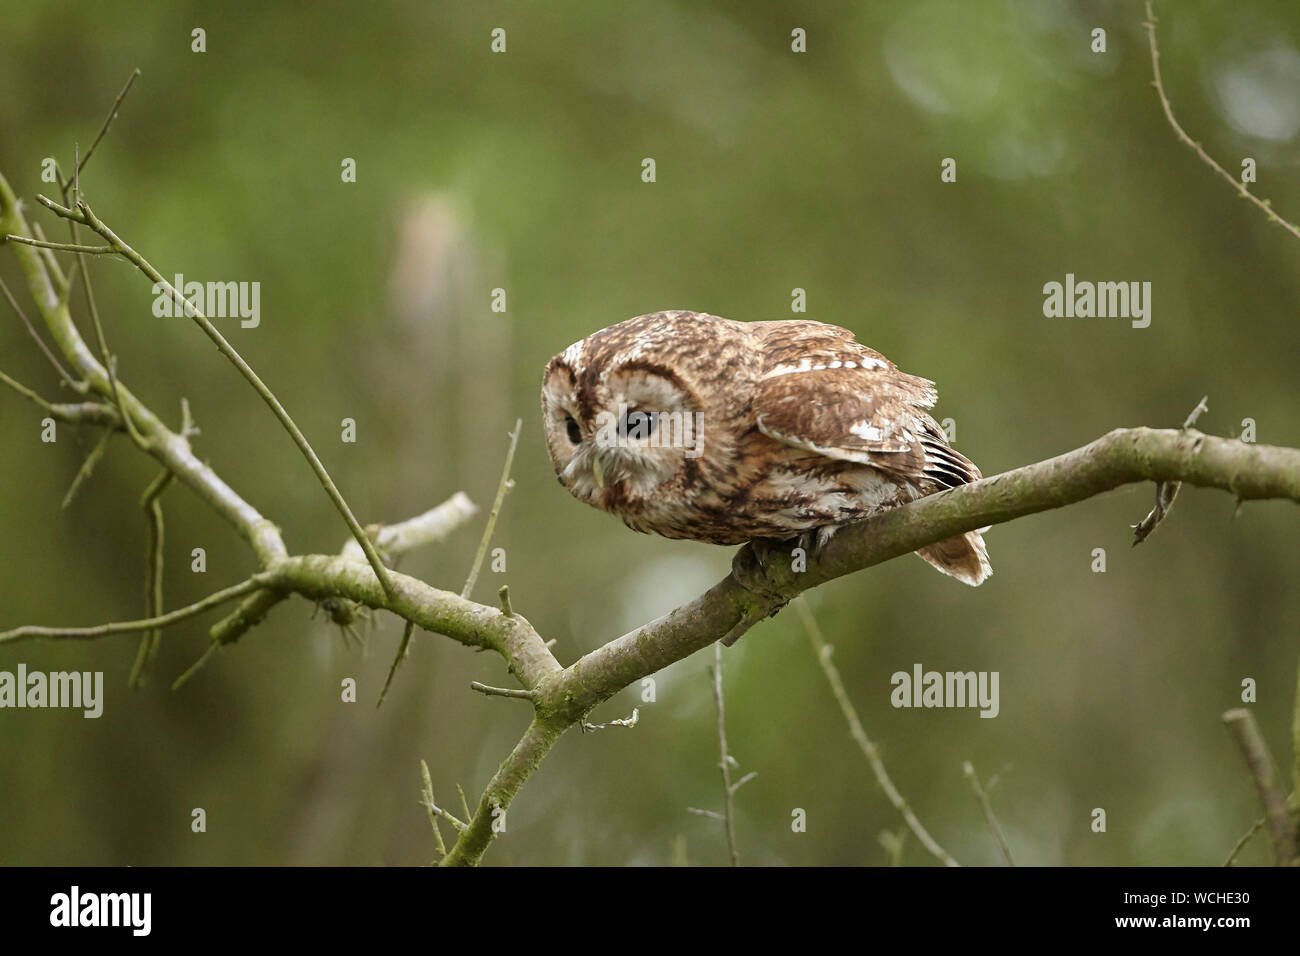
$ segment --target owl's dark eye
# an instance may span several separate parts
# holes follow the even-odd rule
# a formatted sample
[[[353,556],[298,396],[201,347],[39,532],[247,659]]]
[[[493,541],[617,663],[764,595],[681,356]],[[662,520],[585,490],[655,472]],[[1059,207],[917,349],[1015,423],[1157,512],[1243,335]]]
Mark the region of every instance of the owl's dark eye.
[[[632,409],[627,411],[621,424],[622,433],[632,439],[641,440],[649,439],[653,435],[657,422],[657,416],[651,412]]]
[[[575,419],[570,415],[565,413],[567,437],[571,444],[576,445],[580,444],[582,437],[580,429]]]

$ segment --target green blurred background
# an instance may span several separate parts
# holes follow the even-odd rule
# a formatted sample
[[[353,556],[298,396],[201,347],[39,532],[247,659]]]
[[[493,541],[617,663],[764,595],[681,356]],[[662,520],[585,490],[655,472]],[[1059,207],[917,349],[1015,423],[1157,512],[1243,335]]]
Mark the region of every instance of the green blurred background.
[[[748,320],[789,317],[792,288],[807,289],[808,317],[847,326],[906,370],[936,379],[960,449],[990,474],[1066,451],[1121,425],[1175,426],[1206,393],[1205,431],[1236,437],[1251,417],[1261,442],[1300,446],[1296,401],[1298,243],[1241,200],[1177,141],[1158,108],[1138,2],[700,3],[84,4],[3,0],[0,37],[0,167],[21,197],[41,193],[40,160],[86,148],[132,67],[144,72],[82,180],[94,210],[168,276],[261,282],[261,327],[218,323],[296,417],[363,523],[406,519],[461,489],[488,505],[515,417],[526,423],[496,544],[508,549],[508,573],[482,575],[475,596],[487,602],[502,582],[564,663],[699,593],[729,569],[730,549],[644,537],[572,499],[556,484],[542,438],[537,394],[544,362],[570,342],[637,313],[683,307]],[[995,577],[972,591],[907,557],[825,586],[812,599],[845,681],[896,782],[936,838],[963,863],[1001,862],[960,766],[1000,775],[993,802],[1021,862],[1043,864],[1218,864],[1259,813],[1249,781],[1219,719],[1249,676],[1259,683],[1255,712],[1282,768],[1289,767],[1299,608],[1296,509],[1188,488],[1152,540],[1133,551],[1130,528],[1152,505],[1151,486],[1137,486],[989,533]],[[435,854],[419,795],[419,759],[429,761],[439,802],[455,807],[458,782],[474,799],[527,723],[524,704],[472,694],[468,681],[507,682],[500,660],[422,633],[381,711],[374,706],[401,629],[382,615],[359,653],[307,601],[293,599],[174,694],[167,684],[203,651],[209,616],[168,630],[152,685],[127,691],[136,638],[0,648],[0,668],[104,670],[107,701],[99,721],[66,711],[0,711],[0,862],[11,864],[420,864]],[[709,651],[666,669],[635,730],[567,735],[515,801],[489,864],[640,864],[725,861],[721,825],[686,809],[720,807]],[[725,655],[729,739],[742,771],[759,775],[736,796],[741,860],[757,864],[880,864],[880,832],[900,825],[853,743],[794,613],[761,624]],[[142,614],[145,529],[137,499],[157,468],[120,439],[67,511],[59,502],[97,434],[61,424],[55,445],[41,444],[37,408],[0,391],[0,626],[98,623]],[[176,428],[184,395],[202,428],[195,450],[282,530],[293,552],[337,552],[347,532],[300,455],[257,397],[189,322],[152,317],[149,283],[122,261],[95,260],[92,273],[122,379]],[[1283,215],[1300,216],[1300,8],[1277,3],[1160,3],[1164,78],[1179,119],[1231,171],[1255,157],[1260,190]],[[182,486],[166,493],[168,608],[245,578],[254,565],[241,540]],[[889,676],[918,662],[935,670],[999,670],[1002,714],[891,709]],[[1042,285],[1065,276],[1153,283],[1153,322],[1043,318]],[[48,398],[68,397],[8,307],[0,319],[0,368]],[[462,585],[483,518],[400,567],[450,591]],[[641,698],[631,687],[592,716],[624,717]],[[0,276],[21,287],[13,255],[0,249]],[[941,158],[958,159],[957,183],[940,182]],[[340,702],[341,679],[359,682],[359,703]],[[488,51],[492,28],[507,29],[507,53]],[[1107,809],[1108,833],[1089,831],[1092,808]],[[357,444],[339,442],[341,419],[358,422]],[[190,573],[193,547],[207,549],[207,574]],[[807,54],[790,52],[792,28],[807,30]],[[1092,28],[1107,29],[1107,53],[1090,52]],[[356,158],[358,182],[340,182],[342,158]],[[190,52],[192,28],[207,30],[207,53]],[[190,832],[192,808],[207,810],[207,833]],[[791,833],[792,809],[808,811],[808,832]],[[506,289],[508,312],[491,312],[491,289]],[[641,182],[642,158],[657,160],[657,183]],[[1108,572],[1091,572],[1093,548],[1106,549]],[[912,839],[906,862],[933,862]],[[1268,862],[1262,837],[1242,857]],[[63,225],[28,206],[52,235]]]

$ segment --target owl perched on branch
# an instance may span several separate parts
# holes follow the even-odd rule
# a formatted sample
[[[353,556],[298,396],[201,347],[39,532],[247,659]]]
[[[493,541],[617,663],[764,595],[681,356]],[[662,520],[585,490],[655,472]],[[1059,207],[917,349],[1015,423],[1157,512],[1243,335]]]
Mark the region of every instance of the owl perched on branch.
[[[633,530],[726,545],[755,540],[785,540],[815,532],[818,547],[839,527],[916,498],[981,478],[975,465],[948,445],[943,431],[927,412],[937,399],[933,382],[904,373],[879,353],[856,342],[849,330],[808,320],[738,322],[703,313],[670,310],[636,317],[596,332],[555,356],[546,367],[541,397],[548,449],[561,483],[578,499],[619,516]],[[917,554],[938,569],[970,585],[980,585],[992,572],[981,533],[970,532],[921,549]]]

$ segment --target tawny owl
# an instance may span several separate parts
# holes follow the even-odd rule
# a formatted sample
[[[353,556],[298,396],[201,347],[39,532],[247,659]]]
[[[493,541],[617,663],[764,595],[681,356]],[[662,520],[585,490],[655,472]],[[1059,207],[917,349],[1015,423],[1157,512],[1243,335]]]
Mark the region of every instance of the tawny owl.
[[[670,310],[636,317],[596,332],[552,358],[544,373],[542,404],[548,449],[560,481],[576,498],[619,516],[633,530],[724,545],[754,540],[785,540],[814,531],[820,545],[839,527],[901,503],[980,478],[977,466],[948,445],[943,431],[926,411],[937,399],[933,382],[904,373],[879,353],[856,342],[849,330],[808,320],[738,322],[703,313]],[[916,552],[934,567],[970,585],[980,584],[992,573],[981,534],[973,531]]]

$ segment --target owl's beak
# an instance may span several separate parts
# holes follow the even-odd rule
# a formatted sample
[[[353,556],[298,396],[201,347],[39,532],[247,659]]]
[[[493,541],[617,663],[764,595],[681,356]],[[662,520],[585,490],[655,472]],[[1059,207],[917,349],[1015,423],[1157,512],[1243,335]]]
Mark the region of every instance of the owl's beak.
[[[604,482],[603,465],[600,457],[597,455],[592,457],[592,474],[597,485],[600,490],[604,491]]]

